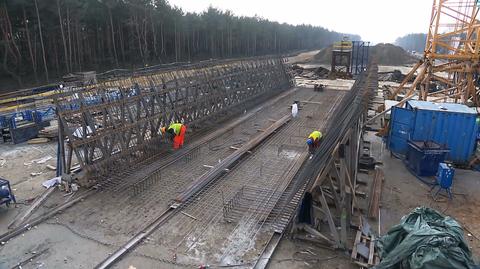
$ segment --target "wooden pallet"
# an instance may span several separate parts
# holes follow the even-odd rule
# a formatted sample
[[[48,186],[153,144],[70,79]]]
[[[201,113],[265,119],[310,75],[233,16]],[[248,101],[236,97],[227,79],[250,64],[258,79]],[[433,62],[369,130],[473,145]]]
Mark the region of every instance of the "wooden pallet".
[[[380,262],[380,259],[376,251],[375,246],[375,239],[374,235],[368,236],[364,235],[361,230],[358,230],[356,236],[353,247],[351,257],[354,263],[358,265],[363,269],[372,267]]]

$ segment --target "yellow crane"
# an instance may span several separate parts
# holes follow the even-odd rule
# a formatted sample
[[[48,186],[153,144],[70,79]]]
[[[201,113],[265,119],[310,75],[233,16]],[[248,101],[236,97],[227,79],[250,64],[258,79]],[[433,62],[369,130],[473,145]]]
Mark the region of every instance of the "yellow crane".
[[[459,102],[469,105],[479,106],[480,93],[477,84],[480,68],[479,62],[480,56],[480,22],[477,18],[480,4],[478,0],[434,0],[432,8],[431,17],[423,59],[416,64],[399,86],[395,89],[390,97],[394,99],[399,94],[405,92],[405,96],[401,104],[417,95],[420,100],[426,100],[429,96],[431,101]],[[431,90],[431,84],[438,82],[446,87],[440,90]],[[409,83],[416,73],[413,83]]]

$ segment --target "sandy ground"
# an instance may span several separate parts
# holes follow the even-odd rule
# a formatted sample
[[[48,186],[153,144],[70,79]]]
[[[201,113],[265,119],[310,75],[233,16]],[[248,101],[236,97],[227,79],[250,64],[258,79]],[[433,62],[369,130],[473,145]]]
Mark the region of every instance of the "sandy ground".
[[[288,59],[288,63],[293,64],[299,64],[307,62],[311,60],[320,50],[314,50],[312,51],[304,52],[292,57],[289,57]]]
[[[43,190],[41,184],[44,180],[49,179],[55,176],[55,172],[47,167],[47,165],[56,166],[57,142],[49,142],[51,143],[31,145],[24,143],[15,145],[11,144],[0,144],[0,165],[4,159],[4,164],[0,166],[0,177],[4,178],[10,181],[12,188],[15,188],[15,193],[18,199],[21,200],[28,199],[37,195]],[[42,173],[37,175],[31,173]]]
[[[444,214],[455,218],[464,228],[465,237],[474,256],[475,261],[479,263],[480,257],[480,198],[477,193],[480,188],[480,173],[469,170],[456,169],[454,188],[454,197],[452,201],[448,201],[445,196],[438,196],[438,202],[434,201],[430,194],[430,188],[421,182],[408,171],[401,160],[391,157],[389,151],[385,149],[380,138],[369,132],[367,139],[372,141],[372,155],[383,164],[382,169],[386,171],[381,201],[381,223],[380,228],[381,234],[385,234],[390,227],[399,223],[401,217],[407,214],[417,207],[424,206],[433,208]],[[315,244],[293,239],[287,234],[282,240],[274,255],[268,268],[311,268],[334,269],[353,269],[358,267],[351,263],[349,256],[342,252],[326,250]],[[378,231],[378,221],[369,220],[373,230]],[[353,244],[352,233],[349,237]],[[310,252],[317,254],[313,256]]]
[[[437,201],[433,200],[430,191],[430,187],[421,182],[406,169],[404,163],[395,157],[391,157],[389,151],[380,147],[385,145],[380,145],[377,137],[371,140],[376,141],[377,149],[371,150],[375,157],[383,162],[383,170],[389,172],[385,174],[385,184],[383,188],[381,207],[381,228],[382,234],[388,231],[389,227],[397,224],[402,216],[407,214],[415,208],[421,206],[425,206],[430,207],[446,215],[453,217],[464,227],[465,237],[477,262],[480,256],[480,198],[477,191],[480,190],[480,172],[470,170],[456,169],[455,174],[453,191],[454,195],[453,200],[449,201],[446,197],[444,192],[437,197]]]
[[[46,190],[41,183],[55,176],[55,172],[47,167],[47,165],[56,166],[56,162],[57,142],[49,142],[51,143],[31,145],[24,143],[15,145],[11,144],[0,144],[0,165],[0,177],[9,180],[13,192],[17,201],[17,205],[8,208],[4,205],[0,206],[0,230],[4,231],[9,222],[23,210],[28,207],[28,205],[31,201]]]
[[[317,244],[309,243],[288,237],[284,237],[277,248],[267,268],[276,269],[288,269],[292,268],[299,269],[310,269],[314,268],[329,269],[353,269],[358,268],[350,262],[350,257],[347,252],[329,250]]]

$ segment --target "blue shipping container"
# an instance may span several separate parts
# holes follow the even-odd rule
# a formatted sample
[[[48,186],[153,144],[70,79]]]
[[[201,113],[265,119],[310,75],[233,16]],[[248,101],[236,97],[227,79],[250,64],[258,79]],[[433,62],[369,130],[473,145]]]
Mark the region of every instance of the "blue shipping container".
[[[388,141],[388,147],[393,152],[401,154],[406,154],[408,147],[407,140],[422,141],[433,141],[439,144],[446,146],[450,151],[447,155],[446,159],[456,163],[467,163],[473,154],[475,147],[477,131],[479,127],[476,122],[477,113],[475,108],[470,108],[462,104],[446,103],[436,103],[425,101],[412,100],[408,101],[405,108],[394,107],[392,111]]]

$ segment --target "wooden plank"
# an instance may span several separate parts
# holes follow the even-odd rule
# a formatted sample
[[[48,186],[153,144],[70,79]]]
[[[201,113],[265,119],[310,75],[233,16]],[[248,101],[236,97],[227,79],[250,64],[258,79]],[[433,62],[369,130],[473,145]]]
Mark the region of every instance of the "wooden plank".
[[[348,213],[346,209],[346,194],[345,189],[346,181],[345,183],[346,178],[345,174],[346,174],[345,166],[344,165],[340,165],[340,171],[339,173],[335,167],[334,168],[335,172],[336,171],[339,181],[340,195],[341,202],[340,217],[340,224],[341,228],[340,233],[340,240],[343,246],[346,247],[347,243],[347,223]]]
[[[352,194],[353,195],[352,204],[350,213],[353,213],[354,208],[359,204],[356,198],[356,193],[355,189],[352,184],[352,180],[351,180],[348,168],[347,169],[346,164],[343,158],[339,161],[341,162],[341,166],[345,166],[345,168],[348,184],[349,182],[350,194]]]
[[[369,265],[363,262],[361,262],[356,260],[352,262],[356,264],[359,266],[361,267],[359,268],[369,268]]]
[[[384,175],[383,170],[380,168],[376,168],[374,178],[372,185],[369,204],[368,217],[375,219],[379,218],[379,208],[384,177]]]
[[[342,206],[340,219],[341,229],[340,234],[341,242],[342,246],[346,248],[347,244],[347,213],[348,215],[347,210],[344,206],[343,208]]]
[[[370,252],[369,251],[368,264],[370,265],[374,265],[374,252],[375,246],[374,239],[374,235],[372,235],[370,239],[369,250]]]
[[[47,164],[46,167],[48,169],[54,171],[56,171],[56,167],[52,165]]]
[[[318,186],[322,185],[323,182],[327,174],[330,173],[332,165],[334,165],[334,158],[332,157],[322,171],[317,177],[315,180],[315,181],[310,190],[310,192],[313,192],[315,187]]]
[[[180,213],[186,216],[198,221],[199,220],[195,217],[183,211],[180,212]]]
[[[335,243],[337,247],[341,246],[337,229],[334,222],[329,208],[327,203],[322,189],[320,188],[321,193],[320,197],[320,201],[324,212],[326,215],[328,224],[332,235],[334,239]]]
[[[328,183],[329,183],[335,205],[338,214],[339,212],[340,214],[340,197],[339,197],[335,187],[333,183],[333,181],[330,175],[328,175]],[[322,193],[323,195],[323,192]]]
[[[305,100],[301,100],[300,103],[313,104],[324,105],[324,104],[323,102],[309,101]]]
[[[341,199],[344,200],[346,195],[346,179],[347,181],[346,177],[347,171],[343,161],[341,159],[340,164],[339,183],[340,193]]]
[[[8,227],[9,229],[18,227],[21,224],[42,204],[55,190],[55,186],[54,186],[47,189],[37,198],[35,200],[29,208],[10,223]]]
[[[369,172],[369,170],[365,169],[359,169],[360,174],[361,173],[368,174]],[[358,182],[363,184],[364,182],[365,181],[360,182],[359,180]]]
[[[333,244],[332,240],[315,229],[311,227],[308,225],[304,225],[303,228],[305,231],[309,233],[326,241],[330,243],[331,244]]]
[[[362,198],[366,198],[367,195],[368,194],[362,191],[356,190],[355,192],[356,196],[358,196]],[[350,187],[346,189],[346,194],[351,194],[351,190]],[[338,196],[338,192],[339,188],[335,186],[333,186],[336,191]],[[357,185],[355,189],[358,189],[359,187],[359,185]],[[332,177],[332,181],[334,181],[333,179]]]
[[[358,230],[356,234],[355,240],[353,245],[351,257],[356,260],[357,258],[357,244],[360,243],[361,235],[362,234],[360,230]]]
[[[30,144],[41,144],[48,143],[50,140],[47,138],[35,138],[28,140],[27,143]]]

